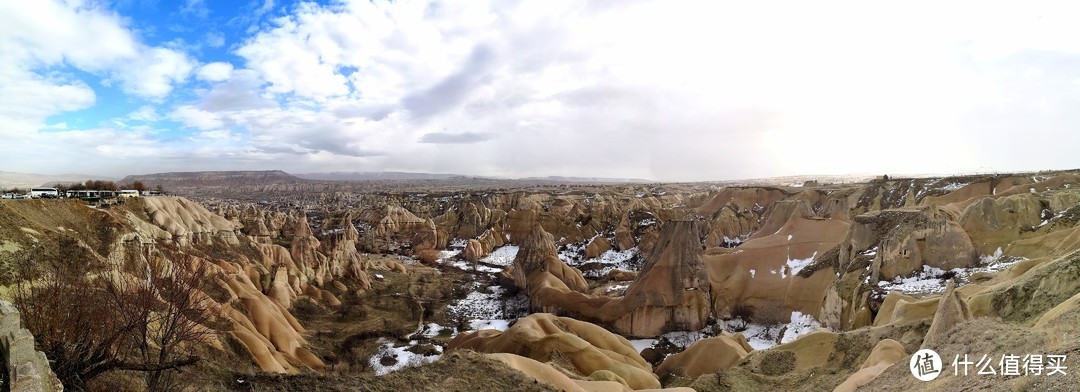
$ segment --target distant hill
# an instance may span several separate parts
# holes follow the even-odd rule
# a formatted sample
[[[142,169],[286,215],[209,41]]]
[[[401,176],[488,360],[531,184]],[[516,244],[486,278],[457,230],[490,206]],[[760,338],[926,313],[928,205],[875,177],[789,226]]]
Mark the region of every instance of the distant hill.
[[[522,178],[519,180],[530,181],[539,181],[561,183],[602,183],[606,184],[621,183],[653,183],[658,181],[645,179],[629,178],[616,178],[594,177],[576,177],[554,176],[549,176],[545,177],[532,177]]]
[[[477,179],[507,181],[529,181],[559,183],[650,183],[655,181],[645,179],[619,178],[550,176],[544,177],[508,178],[439,173],[428,173],[382,171],[378,172],[323,172],[296,174],[299,178],[324,181],[393,181],[428,180]]]
[[[212,171],[190,172],[173,172],[125,176],[120,182],[125,183],[140,181],[150,186],[162,185],[167,188],[181,186],[222,186],[305,183],[309,181],[297,177],[280,170],[272,170],[268,171]]]
[[[49,175],[27,173],[5,172],[0,171],[0,188],[4,189],[17,188],[23,189],[28,188],[61,183],[83,182],[87,180],[115,180],[115,178],[106,176],[85,174],[71,174]]]
[[[462,177],[461,175],[453,174],[398,172],[388,171],[386,172],[321,172],[297,174],[294,176],[304,179],[326,181],[370,181],[393,180],[440,180],[458,177]]]

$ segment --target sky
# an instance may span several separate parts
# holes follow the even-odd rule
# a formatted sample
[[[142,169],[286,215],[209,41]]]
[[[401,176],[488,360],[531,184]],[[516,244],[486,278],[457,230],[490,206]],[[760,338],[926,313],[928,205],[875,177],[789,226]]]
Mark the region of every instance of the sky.
[[[1078,168],[1080,161],[1080,6],[1074,2],[914,1],[897,2],[628,0],[624,1],[453,1],[115,0],[0,0],[0,171],[47,174],[78,173],[112,176],[174,171],[229,170],[284,170],[291,173],[343,171],[401,171],[509,177],[558,176],[641,178],[666,181],[716,180],[795,175],[869,173],[936,174]]]

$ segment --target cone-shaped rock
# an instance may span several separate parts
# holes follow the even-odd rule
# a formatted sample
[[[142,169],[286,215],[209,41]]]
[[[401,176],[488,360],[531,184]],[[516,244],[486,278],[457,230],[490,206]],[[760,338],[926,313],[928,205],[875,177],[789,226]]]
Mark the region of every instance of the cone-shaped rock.
[[[948,337],[948,332],[956,325],[960,323],[971,319],[972,315],[966,302],[955,289],[955,282],[950,280],[945,289],[939,301],[937,310],[935,314],[930,328],[924,338],[921,348],[935,348],[945,341]]]
[[[672,221],[665,225],[637,280],[629,287],[623,300],[624,305],[634,310],[614,323],[616,329],[633,336],[655,336],[671,330],[697,330],[704,327],[709,314],[710,288],[700,242],[698,222],[694,221]]]

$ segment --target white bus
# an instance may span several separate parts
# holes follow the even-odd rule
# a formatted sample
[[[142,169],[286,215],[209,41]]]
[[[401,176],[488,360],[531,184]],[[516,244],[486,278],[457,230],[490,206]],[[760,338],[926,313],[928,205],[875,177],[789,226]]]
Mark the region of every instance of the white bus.
[[[137,190],[120,190],[119,192],[119,196],[120,198],[124,198],[139,197],[140,195],[139,191]]]
[[[31,188],[30,194],[31,198],[59,198],[60,196],[59,190],[56,188]]]

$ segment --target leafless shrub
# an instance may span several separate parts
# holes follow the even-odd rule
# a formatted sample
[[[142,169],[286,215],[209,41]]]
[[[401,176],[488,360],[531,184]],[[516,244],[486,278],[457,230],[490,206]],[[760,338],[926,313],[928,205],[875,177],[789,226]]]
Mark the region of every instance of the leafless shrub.
[[[194,364],[199,358],[189,354],[193,344],[200,342],[211,332],[203,326],[214,316],[217,304],[199,291],[207,274],[206,263],[195,263],[172,247],[143,263],[142,274],[125,273],[120,266],[105,271],[88,271],[70,266],[86,263],[88,255],[74,239],[59,237],[54,250],[36,254],[19,261],[18,269],[20,276],[12,295],[15,304],[21,313],[24,326],[34,334],[38,348],[54,361],[53,370],[68,390],[84,390],[88,381],[109,371],[122,370],[143,372],[149,391],[176,390],[184,386],[171,376],[179,368]]]
[[[769,302],[754,310],[752,320],[756,323],[767,326],[774,326],[786,323],[790,320],[790,313],[784,311],[783,307],[779,304],[774,302]]]

